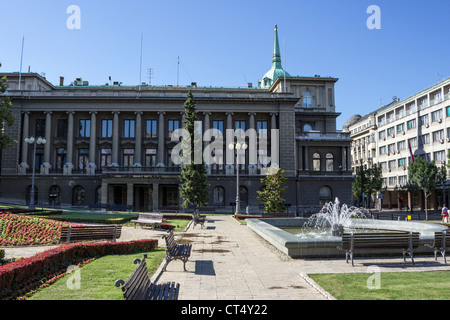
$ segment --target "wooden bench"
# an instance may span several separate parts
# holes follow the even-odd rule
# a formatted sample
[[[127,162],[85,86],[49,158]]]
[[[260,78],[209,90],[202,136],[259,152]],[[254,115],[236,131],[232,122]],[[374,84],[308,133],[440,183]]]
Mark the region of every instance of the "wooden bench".
[[[163,236],[165,240],[166,244],[166,262],[163,271],[165,271],[167,266],[170,261],[174,260],[179,259],[183,261],[183,265],[184,271],[187,271],[185,265],[190,256],[191,252],[192,246],[191,244],[177,244],[175,240],[173,231],[170,231],[168,235]]]
[[[179,213],[179,210],[173,207],[159,207],[158,209],[158,213]]]
[[[369,250],[392,249],[402,249],[404,261],[406,261],[405,255],[408,253],[414,265],[413,250],[419,246],[419,233],[415,232],[379,232],[357,233],[343,233],[342,243],[341,247],[338,248],[346,251],[346,262],[348,263],[349,256],[354,267],[353,258],[355,250]]]
[[[137,259],[134,260],[134,264],[139,264],[131,276],[126,282],[121,279],[115,281],[115,287],[122,287],[123,295],[125,300],[177,300],[178,298],[180,284],[173,282],[169,282],[160,284],[156,284],[151,281],[148,275],[148,271],[146,263],[147,254],[144,254],[143,260]]]
[[[425,244],[425,245],[434,249],[434,254],[436,262],[437,260],[437,253],[440,252],[444,259],[444,263],[446,264],[446,247],[450,246],[450,237],[448,236],[447,235],[447,231],[443,231],[439,232],[435,232],[434,237],[434,244],[432,245]]]
[[[160,228],[163,219],[163,215],[161,214],[140,213],[137,220],[133,220],[130,222],[134,222],[136,228],[136,224],[147,225],[152,225],[153,230],[155,226],[159,226]]]
[[[206,218],[201,216],[199,211],[197,209],[193,214],[193,223],[194,223],[193,227],[194,229],[197,224],[200,224],[202,228],[204,227],[205,219]]]
[[[61,229],[61,234],[59,240],[60,243],[67,242],[65,243],[101,240],[105,240],[116,241],[116,239],[120,238],[122,230],[122,225],[102,225],[100,226],[63,226]]]

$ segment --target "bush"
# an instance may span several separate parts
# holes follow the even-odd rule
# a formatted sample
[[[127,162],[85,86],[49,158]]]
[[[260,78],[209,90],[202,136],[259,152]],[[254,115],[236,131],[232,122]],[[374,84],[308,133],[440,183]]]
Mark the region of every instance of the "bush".
[[[157,248],[158,240],[154,239],[146,239],[144,240],[125,242],[112,242],[73,244],[64,244],[31,257],[12,262],[6,265],[0,266],[0,300],[13,299],[23,295],[50,278],[54,278],[56,274],[64,273],[69,265],[77,264],[91,258],[95,258],[107,255],[122,254],[129,254],[148,251]]]

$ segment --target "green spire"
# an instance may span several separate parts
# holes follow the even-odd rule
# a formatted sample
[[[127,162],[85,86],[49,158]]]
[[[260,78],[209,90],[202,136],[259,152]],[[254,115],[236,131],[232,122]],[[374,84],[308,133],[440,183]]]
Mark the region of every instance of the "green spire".
[[[290,77],[289,73],[284,71],[282,67],[281,58],[280,48],[279,44],[278,35],[277,25],[275,25],[275,31],[273,53],[272,62],[272,66],[270,70],[264,75],[261,81],[259,81],[259,87],[266,89],[270,88],[274,81],[279,77],[284,77],[282,76]]]
[[[277,25],[275,25],[275,29],[274,34],[275,32],[274,39],[273,57],[272,62],[272,68],[281,69],[282,69],[281,61],[281,57],[279,43],[278,36]]]

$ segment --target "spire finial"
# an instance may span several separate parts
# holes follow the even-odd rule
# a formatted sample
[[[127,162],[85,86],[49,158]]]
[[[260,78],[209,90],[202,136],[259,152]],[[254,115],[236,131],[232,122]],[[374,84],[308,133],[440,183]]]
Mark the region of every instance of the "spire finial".
[[[281,63],[281,57],[279,43],[278,38],[277,25],[275,25],[274,46],[273,57],[272,61],[273,67],[278,68],[282,68]]]

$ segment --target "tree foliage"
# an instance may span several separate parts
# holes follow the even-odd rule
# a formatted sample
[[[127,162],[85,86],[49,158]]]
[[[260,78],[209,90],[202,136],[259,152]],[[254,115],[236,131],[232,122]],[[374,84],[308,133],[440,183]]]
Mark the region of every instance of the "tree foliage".
[[[426,219],[428,219],[428,198],[436,188],[438,184],[441,184],[443,180],[446,176],[446,171],[445,167],[441,167],[444,169],[439,169],[436,165],[434,161],[429,162],[423,159],[419,158],[414,162],[409,164],[408,171],[408,178],[412,184],[416,185],[423,190],[425,199],[425,205]]]
[[[287,180],[284,176],[284,171],[280,168],[273,168],[271,167],[266,177],[261,179],[261,182],[264,186],[262,191],[257,191],[258,195],[257,199],[261,202],[264,206],[265,213],[277,213],[286,211],[285,200],[283,196],[287,189],[287,186],[283,186]]]
[[[0,149],[4,149],[13,141],[9,135],[5,131],[5,126],[11,126],[15,123],[15,118],[12,112],[12,105],[11,101],[9,97],[5,96],[6,91],[8,86],[6,77],[0,78]]]
[[[196,106],[196,102],[190,90],[187,99],[184,104],[185,112],[183,119],[185,125],[185,129],[189,133],[190,139],[183,139],[182,144],[182,152],[189,160],[183,164],[180,177],[181,184],[179,189],[180,191],[180,195],[183,200],[182,206],[186,208],[192,205],[198,207],[202,207],[207,205],[209,201],[209,185],[207,182],[207,170],[202,159],[201,163],[195,163],[194,158],[194,146],[202,143],[195,140],[200,138],[193,133],[200,128],[196,128],[197,115]]]
[[[360,197],[363,193],[368,196],[373,195],[376,191],[381,191],[382,187],[383,179],[381,167],[377,164],[375,164],[369,168],[361,167],[357,173],[352,185],[352,191],[354,195]]]

